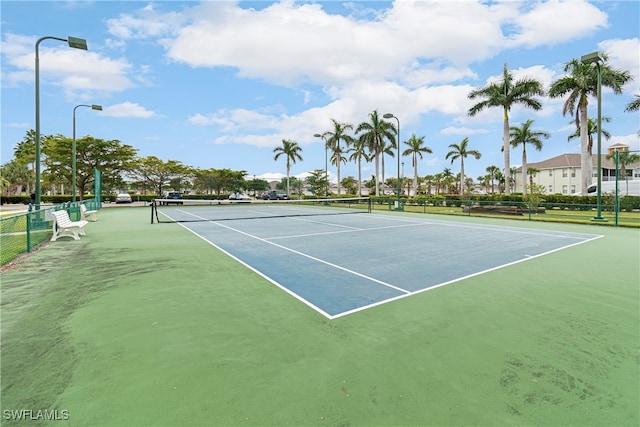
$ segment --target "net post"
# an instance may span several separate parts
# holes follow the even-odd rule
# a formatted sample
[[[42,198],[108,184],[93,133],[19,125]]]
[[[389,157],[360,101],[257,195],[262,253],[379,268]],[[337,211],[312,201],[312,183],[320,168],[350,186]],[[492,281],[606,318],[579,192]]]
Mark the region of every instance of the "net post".
[[[155,204],[156,202],[154,198],[151,202],[151,224],[154,224],[154,216]]]

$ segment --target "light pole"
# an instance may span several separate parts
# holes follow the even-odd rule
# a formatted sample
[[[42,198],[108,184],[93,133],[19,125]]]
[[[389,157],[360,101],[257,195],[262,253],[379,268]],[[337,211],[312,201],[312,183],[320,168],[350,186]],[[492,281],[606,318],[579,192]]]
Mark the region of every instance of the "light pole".
[[[397,131],[397,163],[398,161],[397,169],[397,179],[398,183],[397,198],[397,204],[396,209],[401,211],[400,196],[401,187],[400,176],[400,122],[398,118],[393,114],[391,113],[387,113],[382,116],[387,119],[391,118],[395,118],[398,124]]]
[[[67,42],[70,47],[78,49],[87,50],[86,40],[69,36],[68,39],[66,39],[50,36],[46,36],[37,40],[35,47],[35,209],[40,210],[41,195],[40,170],[40,119],[39,96],[39,45],[43,40],[52,39]]]
[[[325,147],[325,197],[329,198],[328,197],[328,163],[327,142],[324,136],[324,135],[319,134],[318,133],[314,134],[314,138],[315,137],[323,139]]]
[[[581,56],[581,63],[586,64],[595,63],[597,68],[597,215],[591,220],[596,221],[607,221],[601,216],[602,198],[601,186],[602,182],[601,151],[601,140],[602,98],[601,87],[602,75],[601,64],[604,60],[599,51]]]
[[[79,104],[74,107],[73,112],[73,129],[72,152],[72,201],[75,202],[76,200],[76,190],[77,186],[76,179],[77,170],[76,139],[76,109],[80,107],[88,107],[93,110],[102,111],[102,106],[93,104],[91,105],[83,104]]]

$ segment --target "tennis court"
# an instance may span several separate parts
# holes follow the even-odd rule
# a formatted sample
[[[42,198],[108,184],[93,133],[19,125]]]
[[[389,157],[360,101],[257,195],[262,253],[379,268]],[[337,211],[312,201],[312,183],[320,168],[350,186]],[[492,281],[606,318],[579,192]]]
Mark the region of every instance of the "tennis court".
[[[408,218],[372,214],[363,201],[354,199],[353,206],[324,206],[322,202],[300,205],[294,202],[227,204],[223,206],[204,201],[191,206],[163,206],[155,217],[179,222],[193,233],[223,251],[328,318],[332,319],[507,266],[597,239],[602,235],[523,229],[514,227],[465,224],[421,218]]]
[[[101,209],[81,240],[65,239],[50,243],[1,274],[2,426],[47,425],[116,427],[233,426],[465,426],[469,425],[590,426],[639,425],[638,362],[640,311],[639,283],[640,235],[636,229],[389,212],[346,215],[306,215],[249,220],[201,220],[179,224],[149,224],[149,207],[117,206]],[[362,281],[363,293],[354,294],[351,305],[340,306],[347,298],[324,289],[339,276],[349,288],[354,276],[325,263],[330,263],[406,290],[381,297],[375,293],[388,287],[368,279]],[[17,416],[35,416],[45,410],[69,419],[26,421]],[[289,281],[266,268],[274,263],[298,280]],[[315,280],[318,296],[308,289],[293,288]],[[298,300],[304,298],[327,312],[323,315]],[[441,256],[432,246],[457,248]]]

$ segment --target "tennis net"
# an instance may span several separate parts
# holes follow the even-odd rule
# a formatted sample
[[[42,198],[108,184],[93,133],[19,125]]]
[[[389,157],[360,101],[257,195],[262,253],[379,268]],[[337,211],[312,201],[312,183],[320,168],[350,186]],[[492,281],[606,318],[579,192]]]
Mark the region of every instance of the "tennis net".
[[[320,215],[333,215],[371,212],[371,200],[367,197],[357,197],[355,198],[322,199],[280,200],[260,200],[238,201],[227,200],[169,199],[155,199],[151,204],[151,223],[178,222],[217,221],[248,219],[275,218]]]

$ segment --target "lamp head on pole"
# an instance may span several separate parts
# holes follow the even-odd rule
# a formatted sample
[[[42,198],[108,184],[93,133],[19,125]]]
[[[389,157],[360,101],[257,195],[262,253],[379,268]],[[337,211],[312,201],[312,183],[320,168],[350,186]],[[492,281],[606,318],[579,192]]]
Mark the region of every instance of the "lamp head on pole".
[[[88,50],[87,43],[85,39],[78,38],[69,36],[67,40],[69,46],[73,48],[84,50]]]
[[[97,105],[93,104],[92,106],[91,104],[91,108],[94,110],[102,111],[102,107],[101,105]]]
[[[582,56],[580,61],[584,64],[587,64],[600,62],[604,62],[604,58],[600,52],[596,51]]]
[[[389,119],[390,118],[395,118],[395,116],[391,113],[385,113],[383,116],[383,118]]]
[[[312,136],[319,138],[322,138],[322,135],[317,133]]]

